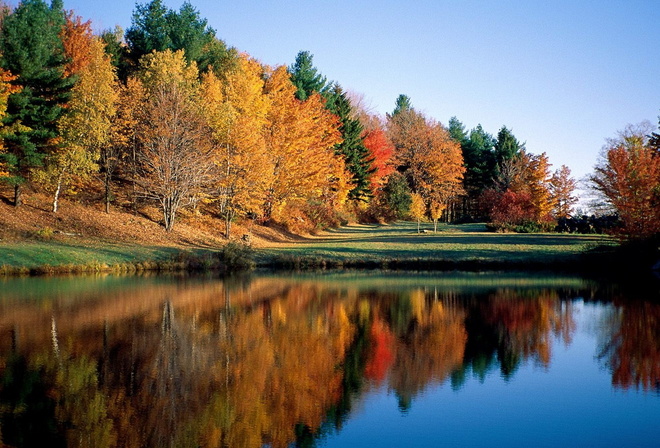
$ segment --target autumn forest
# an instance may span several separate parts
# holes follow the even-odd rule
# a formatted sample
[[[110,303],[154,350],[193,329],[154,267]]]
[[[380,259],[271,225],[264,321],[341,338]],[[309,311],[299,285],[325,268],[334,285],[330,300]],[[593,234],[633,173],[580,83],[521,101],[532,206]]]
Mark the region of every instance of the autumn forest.
[[[113,207],[136,210],[145,204],[158,205],[165,230],[170,231],[183,207],[216,219],[228,239],[235,220],[281,224],[296,232],[335,226],[350,221],[380,222],[401,219],[464,222],[490,222],[494,230],[537,231],[566,230],[577,200],[577,183],[566,165],[552,171],[547,154],[533,154],[505,125],[493,135],[479,126],[469,131],[455,116],[445,125],[415,109],[408,95],[393,99],[393,110],[384,117],[368,111],[360,94],[346,90],[337,82],[327,80],[313,64],[313,55],[302,50],[290,66],[268,67],[255,58],[225,44],[189,2],[176,12],[157,0],[135,6],[131,28],[94,33],[90,22],[65,9],[61,1],[24,0],[14,9],[3,7],[0,40],[2,138],[0,177],[13,190],[11,202],[19,208],[27,191],[41,191],[51,196],[53,213],[57,212],[61,197],[91,199],[109,210]],[[629,127],[610,141],[590,180],[617,228],[629,235],[647,236],[658,233],[660,177],[659,136],[650,129]]]

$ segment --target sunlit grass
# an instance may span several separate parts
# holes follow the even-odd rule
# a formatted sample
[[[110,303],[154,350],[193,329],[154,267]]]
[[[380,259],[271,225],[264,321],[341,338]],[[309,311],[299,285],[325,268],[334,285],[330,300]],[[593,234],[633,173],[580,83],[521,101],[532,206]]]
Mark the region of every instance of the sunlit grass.
[[[610,237],[602,235],[548,234],[506,234],[486,232],[484,226],[479,224],[459,225],[442,225],[435,234],[430,225],[425,226],[428,233],[417,234],[417,223],[402,222],[386,226],[350,226],[335,230],[322,237],[262,251],[261,262],[276,259],[307,259],[314,258],[327,261],[348,263],[360,261],[415,260],[419,263],[442,260],[452,262],[462,262],[466,261],[490,263],[496,262],[507,263],[558,263],[575,259],[587,249],[599,245],[616,243]]]

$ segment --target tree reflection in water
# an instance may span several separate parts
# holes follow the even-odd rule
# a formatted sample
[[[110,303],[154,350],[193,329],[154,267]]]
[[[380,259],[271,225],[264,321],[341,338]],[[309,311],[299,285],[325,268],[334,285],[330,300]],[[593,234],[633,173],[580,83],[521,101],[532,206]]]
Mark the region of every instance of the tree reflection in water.
[[[9,296],[0,303],[0,404],[2,441],[8,446],[227,446],[311,446],[324,434],[340,430],[359,398],[372,388],[386,387],[395,393],[401,410],[407,413],[418,395],[431,386],[449,381],[456,390],[471,376],[483,382],[493,371],[510,380],[522,363],[530,361],[546,370],[552,363],[553,340],[569,344],[576,329],[572,299],[584,292],[546,287],[514,287],[498,285],[477,289],[429,284],[422,287],[383,288],[376,281],[356,284],[257,276],[249,281],[194,280],[144,282],[140,287],[119,288],[71,297],[68,292],[47,296],[37,304]],[[616,301],[602,320],[598,358],[612,371],[613,386],[657,391],[660,378],[660,308],[656,303]]]

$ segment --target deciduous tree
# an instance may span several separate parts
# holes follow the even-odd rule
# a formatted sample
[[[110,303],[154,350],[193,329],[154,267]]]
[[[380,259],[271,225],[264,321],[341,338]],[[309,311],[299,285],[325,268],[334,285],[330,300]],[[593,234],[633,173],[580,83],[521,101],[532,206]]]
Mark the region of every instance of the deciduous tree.
[[[604,149],[603,159],[596,165],[595,172],[590,179],[595,189],[602,195],[604,200],[617,211],[624,224],[626,233],[632,237],[647,237],[660,232],[660,154],[648,145],[648,133],[643,131],[641,127],[630,127],[619,133],[619,138],[609,140]]]
[[[562,165],[559,169],[555,171],[550,181],[550,189],[553,206],[553,213],[556,218],[567,218],[572,212],[573,205],[577,203],[578,199],[574,196],[574,192],[577,186],[575,181],[571,176],[571,171],[566,165]]]
[[[296,88],[292,83],[284,67],[279,67],[273,71],[266,82],[266,93],[271,102],[271,108],[268,115],[268,127],[267,138],[268,152],[271,156],[274,176],[268,194],[265,208],[266,216],[282,219],[281,211],[288,205],[301,204],[309,200],[320,200],[337,207],[342,205],[350,188],[342,157],[335,154],[334,147],[342,141],[337,118],[327,110],[320,95],[316,92],[302,102],[295,97]]]
[[[173,60],[167,54],[163,59],[156,57],[152,60],[145,59],[143,79],[147,88],[147,99],[138,128],[137,175],[137,184],[146,197],[156,200],[162,209],[165,229],[171,232],[178,210],[191,202],[209,180],[208,176],[212,167],[211,158],[212,152],[210,130],[199,103],[198,89],[192,84],[187,82],[187,76],[195,65],[186,66],[184,61],[175,52]],[[160,80],[157,75],[166,71],[158,64],[179,60],[179,66],[167,66],[167,72],[172,74],[169,79]]]
[[[69,61],[65,69],[66,73],[76,76],[77,82],[71,90],[71,96],[66,115],[59,121],[59,130],[62,142],[48,157],[45,168],[42,172],[45,178],[54,185],[53,212],[57,212],[59,196],[63,187],[75,178],[82,180],[88,177],[99,168],[97,164],[103,148],[109,143],[111,124],[116,111],[117,87],[114,69],[100,39],[92,35],[89,23],[82,23],[81,18],[68,15],[63,35],[63,42]]]
[[[395,147],[395,158],[399,171],[404,173],[409,181],[412,190],[422,195],[427,203],[434,202],[438,205],[443,203],[445,207],[462,192],[462,178],[465,170],[460,146],[440,124],[426,118],[412,108],[406,106],[403,110],[389,116],[388,125],[388,132]]]
[[[364,146],[368,149],[372,160],[372,165],[375,170],[371,178],[372,190],[375,191],[379,188],[382,188],[388,177],[394,170],[392,158],[394,153],[394,148],[387,135],[384,129],[380,128],[375,128],[370,130],[366,130],[363,135]]]
[[[225,220],[225,234],[228,239],[231,231],[231,223],[235,216],[249,214],[260,215],[267,188],[272,178],[272,171],[268,155],[266,151],[265,131],[270,103],[264,92],[263,67],[255,60],[242,56],[234,69],[227,73],[222,81],[212,74],[207,74],[203,81],[204,101],[214,138],[213,158],[217,173],[214,179],[214,192],[212,201],[221,217]]]
[[[417,233],[420,233],[420,221],[424,218],[426,211],[426,207],[424,199],[420,194],[416,193],[412,193],[411,197],[410,214],[417,222]]]

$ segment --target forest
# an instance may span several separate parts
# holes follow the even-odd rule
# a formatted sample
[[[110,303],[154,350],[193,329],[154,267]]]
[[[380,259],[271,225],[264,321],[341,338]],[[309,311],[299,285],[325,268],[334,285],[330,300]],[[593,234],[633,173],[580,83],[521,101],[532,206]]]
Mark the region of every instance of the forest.
[[[184,207],[214,220],[227,239],[232,235],[232,223],[249,221],[260,224],[279,224],[294,232],[307,232],[351,222],[385,222],[400,219],[439,222],[488,222],[491,230],[527,232],[612,230],[627,236],[646,238],[660,233],[660,134],[649,126],[628,126],[607,142],[588,182],[600,199],[605,221],[575,215],[577,182],[566,165],[554,170],[546,153],[534,154],[504,125],[493,135],[480,126],[468,130],[455,116],[445,125],[417,110],[405,93],[393,100],[393,111],[380,117],[364,106],[363,97],[324,77],[308,51],[299,52],[290,66],[272,67],[222,41],[190,2],[176,10],[168,9],[161,0],[136,5],[130,28],[93,33],[91,22],[64,8],[63,1],[23,0],[13,9],[3,4],[0,16],[0,177],[15,207],[21,207],[25,196],[39,190],[52,198],[52,213],[57,213],[62,196],[103,207],[137,211],[146,204],[158,207],[164,229],[170,232]]]

